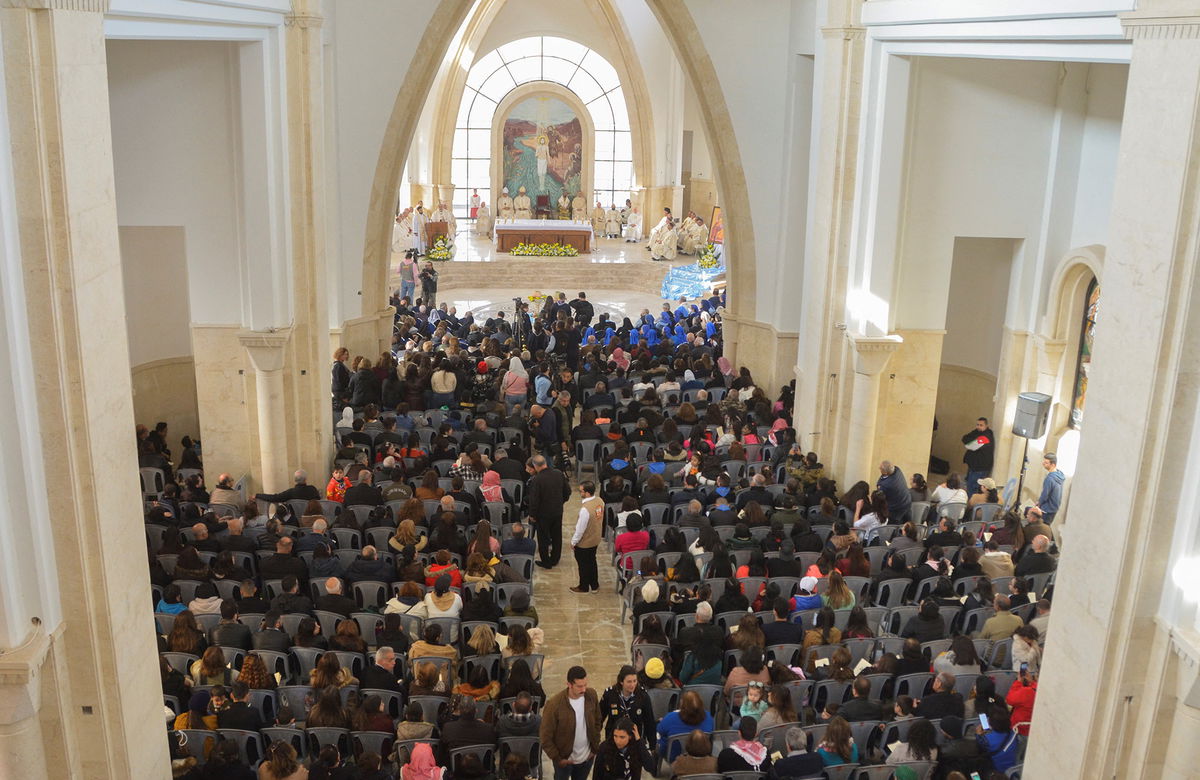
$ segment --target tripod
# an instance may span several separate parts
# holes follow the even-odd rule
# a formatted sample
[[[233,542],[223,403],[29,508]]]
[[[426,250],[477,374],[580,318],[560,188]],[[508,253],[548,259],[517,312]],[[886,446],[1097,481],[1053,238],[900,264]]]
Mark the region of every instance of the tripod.
[[[1009,511],[1018,511],[1020,504],[1020,497],[1027,471],[1028,461],[1028,456],[1029,438],[1024,436],[1025,442],[1023,452],[1021,469],[1017,487],[1013,497],[1012,503],[1009,507]]]

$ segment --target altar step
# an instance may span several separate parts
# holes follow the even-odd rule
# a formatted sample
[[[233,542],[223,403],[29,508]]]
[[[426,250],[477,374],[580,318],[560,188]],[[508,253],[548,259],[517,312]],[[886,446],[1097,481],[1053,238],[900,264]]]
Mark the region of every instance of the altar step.
[[[590,288],[624,289],[658,295],[664,278],[672,263],[654,262],[648,259],[631,262],[593,262],[586,254],[578,257],[517,257],[501,256],[489,261],[471,262],[454,261],[439,264],[439,292],[456,288],[515,288],[550,293],[561,291],[572,297],[579,291]]]

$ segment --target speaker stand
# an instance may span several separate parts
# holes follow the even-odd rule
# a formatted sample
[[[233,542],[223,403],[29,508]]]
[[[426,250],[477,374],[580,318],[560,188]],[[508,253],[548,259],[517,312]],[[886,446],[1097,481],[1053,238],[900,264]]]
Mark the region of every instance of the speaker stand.
[[[1024,437],[1025,444],[1023,450],[1022,463],[1017,488],[1014,495],[1012,503],[1009,507],[1010,511],[1017,511],[1019,514],[1020,502],[1020,498],[1023,487],[1023,483],[1026,476],[1028,461],[1028,457],[1029,437]]]

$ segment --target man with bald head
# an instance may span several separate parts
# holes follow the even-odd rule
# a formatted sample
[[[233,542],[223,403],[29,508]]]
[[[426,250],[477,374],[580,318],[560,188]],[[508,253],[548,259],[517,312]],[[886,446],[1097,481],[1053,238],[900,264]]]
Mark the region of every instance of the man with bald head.
[[[293,542],[290,537],[284,536],[279,539],[275,547],[275,554],[262,560],[259,567],[263,580],[280,579],[289,574],[295,575],[306,587],[308,576],[308,569],[302,560],[293,555]]]
[[[358,609],[356,602],[342,594],[343,588],[342,583],[337,577],[331,577],[325,580],[326,593],[317,599],[314,606],[316,610],[332,612],[348,617]]]
[[[389,583],[397,579],[395,568],[385,560],[380,560],[376,547],[368,545],[362,548],[361,556],[350,564],[345,573],[345,578],[348,583],[364,581],[375,581]]]
[[[228,518],[227,525],[228,534],[221,543],[221,549],[236,552],[247,552],[252,554],[257,548],[255,541],[244,535],[245,521],[240,517]]]
[[[572,494],[566,475],[549,465],[545,457],[538,455],[529,460],[527,467],[531,475],[527,490],[529,514],[528,521],[536,530],[540,559],[536,565],[551,570],[561,559],[563,507]]]
[[[311,528],[311,533],[301,535],[294,545],[295,553],[315,551],[318,546],[325,545],[332,550],[337,548],[336,540],[327,534],[328,522],[322,517],[315,520]]]
[[[1021,557],[1013,574],[1018,577],[1025,577],[1030,575],[1047,573],[1055,571],[1058,562],[1049,552],[1050,540],[1046,535],[1038,534],[1033,537],[1029,547]]]
[[[219,552],[221,548],[218,542],[214,539],[210,537],[208,527],[202,521],[194,524],[191,528],[193,535],[193,539],[191,543],[198,551],[213,552]]]
[[[241,493],[233,488],[234,482],[232,475],[228,473],[221,473],[216,484],[210,494],[209,505],[218,504],[236,507],[240,512],[244,504]]]

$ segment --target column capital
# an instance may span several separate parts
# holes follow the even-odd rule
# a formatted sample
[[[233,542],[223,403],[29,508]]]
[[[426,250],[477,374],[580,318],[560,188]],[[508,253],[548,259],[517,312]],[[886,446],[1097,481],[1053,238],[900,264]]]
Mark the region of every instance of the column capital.
[[[1143,0],[1136,11],[1118,14],[1127,39],[1191,39],[1200,38],[1200,16],[1193,5],[1181,5],[1173,0],[1166,0],[1162,2],[1147,2]]]
[[[856,373],[868,376],[876,376],[884,370],[891,356],[900,346],[903,342],[903,338],[897,335],[892,335],[881,337],[874,337],[856,336],[847,332],[847,338],[855,350],[855,364],[854,369]]]
[[[25,643],[0,655],[0,726],[5,726],[35,716],[40,708],[40,671],[50,648],[51,640],[40,623]]]
[[[110,0],[0,0],[0,8],[9,8],[33,10],[48,10],[79,11],[99,13],[107,13],[110,5]]]
[[[290,328],[272,331],[244,331],[239,334],[239,340],[248,353],[256,371],[265,372],[282,370],[284,362],[285,350],[291,335]]]
[[[293,14],[285,17],[285,26],[303,29],[322,28],[324,23],[324,17],[317,14]]]

